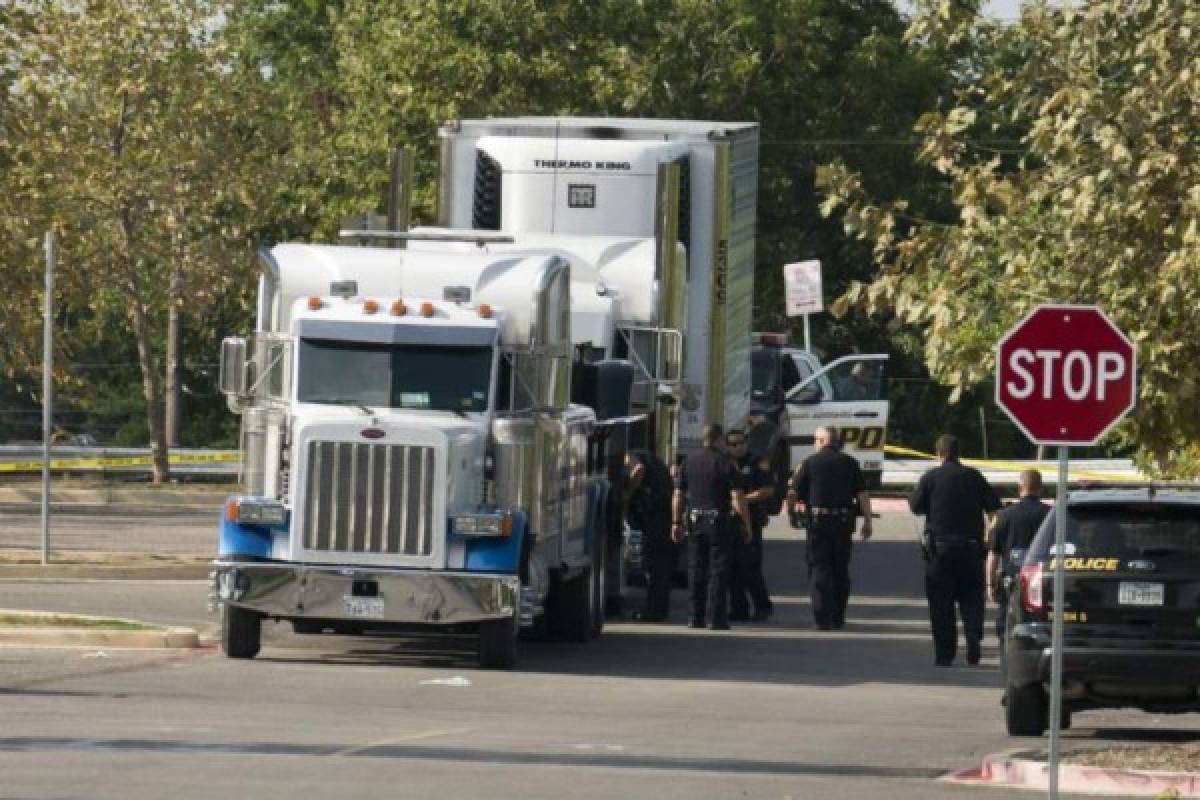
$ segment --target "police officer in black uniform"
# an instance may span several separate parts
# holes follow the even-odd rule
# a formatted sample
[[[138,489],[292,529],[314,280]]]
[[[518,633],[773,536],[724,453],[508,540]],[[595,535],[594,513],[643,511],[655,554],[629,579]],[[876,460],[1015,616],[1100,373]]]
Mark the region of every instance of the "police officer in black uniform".
[[[706,612],[711,611],[711,629],[728,630],[728,580],[734,537],[740,534],[733,512],[741,518],[747,537],[752,528],[736,466],[721,450],[723,428],[713,423],[703,430],[703,450],[690,456],[682,469],[672,500],[672,539],[681,542],[685,528],[685,492],[690,503],[687,520],[690,524],[689,579],[691,607],[690,626],[697,629],[705,626]]]
[[[984,514],[990,515],[1001,507],[999,499],[980,471],[960,464],[958,439],[948,433],[938,438],[936,450],[943,463],[922,476],[908,502],[913,513],[925,516],[924,544],[926,564],[926,590],[937,666],[949,666],[953,663],[957,647],[955,604],[961,617],[967,645],[967,663],[979,664],[985,611]]]
[[[811,602],[815,623],[820,630],[843,629],[850,590],[849,567],[856,516],[860,512],[864,518],[860,534],[865,542],[872,534],[872,511],[862,472],[856,460],[837,449],[837,429],[826,425],[815,430],[814,441],[817,451],[803,462],[795,473],[792,490],[808,516],[808,557]]]
[[[1051,508],[1040,499],[1043,486],[1042,476],[1038,470],[1029,469],[1021,472],[1018,479],[1019,499],[1017,503],[999,512],[990,537],[985,573],[989,593],[999,606],[995,627],[997,637],[1003,646],[1007,600],[1007,587],[1004,579],[1012,573],[1019,552],[1027,551]]]
[[[674,484],[669,470],[665,463],[649,450],[639,449],[628,452],[626,459],[626,489],[630,524],[642,532],[643,565],[647,574],[646,605],[644,611],[633,613],[635,621],[660,622],[669,617],[669,599],[673,574],[678,557],[678,546],[671,538],[671,506]]]
[[[735,536],[733,566],[730,579],[730,620],[735,621],[752,620],[758,622],[768,619],[772,611],[772,605],[763,574],[763,530],[768,520],[771,502],[774,495],[774,478],[769,469],[769,463],[765,457],[755,459],[748,452],[748,438],[741,429],[731,429],[726,436],[727,453],[734,461],[740,473],[743,492],[749,507],[753,529],[749,542]],[[750,614],[750,602],[753,602],[754,612]]]

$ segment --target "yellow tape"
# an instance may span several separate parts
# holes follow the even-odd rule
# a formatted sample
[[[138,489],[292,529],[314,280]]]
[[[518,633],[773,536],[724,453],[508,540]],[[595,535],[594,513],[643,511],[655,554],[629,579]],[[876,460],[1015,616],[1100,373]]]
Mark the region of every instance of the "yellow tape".
[[[127,456],[122,457],[59,459],[51,459],[50,464],[51,470],[85,470],[112,467],[152,466],[152,458],[148,456]],[[240,454],[234,450],[219,452],[194,454],[170,453],[168,460],[171,465],[181,465],[201,463],[232,463],[240,460]],[[0,473],[25,472],[36,472],[42,469],[42,459],[17,462],[0,462]]]
[[[1054,472],[1057,468],[1056,464],[1041,462],[1017,462],[997,460],[963,458],[962,462],[969,465],[1017,472],[1032,468],[1045,472]],[[1069,469],[1069,476],[1076,479],[1107,480],[1117,481],[1130,480],[1130,476],[1126,474],[1086,470]],[[890,454],[937,461],[936,455],[904,447],[889,444],[885,446],[885,451]]]

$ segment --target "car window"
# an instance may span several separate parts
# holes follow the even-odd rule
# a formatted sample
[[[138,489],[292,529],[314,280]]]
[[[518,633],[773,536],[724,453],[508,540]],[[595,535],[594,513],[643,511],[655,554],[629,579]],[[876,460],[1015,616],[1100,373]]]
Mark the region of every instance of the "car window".
[[[1200,560],[1200,508],[1162,503],[1124,503],[1112,505],[1090,505],[1068,509],[1065,556],[1092,556],[1123,559],[1153,558],[1162,559]],[[1028,560],[1042,560],[1049,554],[1055,539],[1054,514],[1049,514],[1040,531]]]

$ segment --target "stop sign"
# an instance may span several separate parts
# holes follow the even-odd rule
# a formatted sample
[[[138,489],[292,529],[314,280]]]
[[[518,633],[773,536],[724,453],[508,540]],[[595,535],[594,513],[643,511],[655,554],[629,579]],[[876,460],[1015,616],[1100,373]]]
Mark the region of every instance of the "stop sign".
[[[1045,305],[1036,308],[1007,332],[996,347],[996,402],[1034,443],[1050,445],[1092,445],[1135,405],[1136,353],[1131,342],[1100,309],[1091,306]]]

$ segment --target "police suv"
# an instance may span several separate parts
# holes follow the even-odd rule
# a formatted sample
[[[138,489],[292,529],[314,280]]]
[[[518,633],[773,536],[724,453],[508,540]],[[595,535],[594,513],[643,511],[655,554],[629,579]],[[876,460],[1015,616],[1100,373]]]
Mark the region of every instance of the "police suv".
[[[1158,713],[1200,712],[1200,489],[1144,485],[1137,487],[1098,486],[1070,492],[1067,498],[1067,529],[1062,554],[1065,578],[1062,728],[1069,727],[1071,712],[1099,708],[1131,707]],[[1007,607],[1004,665],[1006,725],[1010,735],[1039,736],[1048,728],[1048,720],[1055,551],[1055,513],[1049,514],[1027,552],[1016,560],[1021,565]]]

